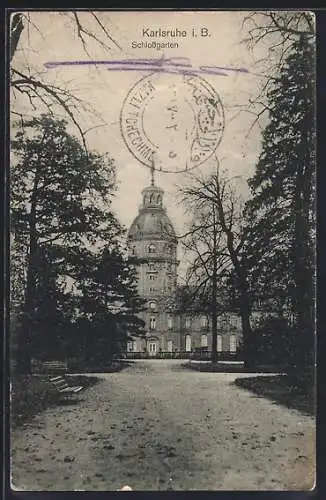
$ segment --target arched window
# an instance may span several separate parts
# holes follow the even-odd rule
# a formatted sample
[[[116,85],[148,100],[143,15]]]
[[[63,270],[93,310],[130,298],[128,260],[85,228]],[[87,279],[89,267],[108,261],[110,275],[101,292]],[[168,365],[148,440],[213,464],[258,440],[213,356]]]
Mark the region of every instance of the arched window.
[[[204,335],[201,335],[201,347],[208,347],[208,338],[206,334],[202,334]]]
[[[201,319],[201,324],[202,328],[207,328],[208,326],[208,317],[206,316],[202,316]]]
[[[217,335],[217,352],[222,352],[222,337],[221,335]]]
[[[157,306],[155,301],[151,301],[149,304],[149,308],[152,310],[155,310]]]
[[[148,344],[148,350],[150,355],[155,355],[157,351],[157,343],[154,341],[150,341]]]
[[[156,248],[155,245],[151,244],[150,244],[148,248],[148,253],[154,254],[156,252]]]
[[[186,352],[190,352],[191,350],[191,337],[188,333],[188,335],[186,335],[185,340],[185,348]]]
[[[237,349],[237,340],[235,335],[231,335],[230,338],[230,353],[236,353]]]

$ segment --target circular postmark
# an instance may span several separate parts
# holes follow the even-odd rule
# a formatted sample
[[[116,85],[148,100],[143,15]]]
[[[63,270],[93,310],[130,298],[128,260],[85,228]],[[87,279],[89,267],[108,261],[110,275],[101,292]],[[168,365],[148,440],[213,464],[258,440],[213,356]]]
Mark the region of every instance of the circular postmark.
[[[154,168],[164,172],[180,172],[193,169],[203,163],[214,153],[222,138],[224,127],[224,110],[219,96],[213,87],[204,79],[198,75],[184,74],[154,73],[139,80],[130,90],[124,101],[120,116],[121,132],[127,147],[136,159],[146,166],[151,166],[154,162]]]

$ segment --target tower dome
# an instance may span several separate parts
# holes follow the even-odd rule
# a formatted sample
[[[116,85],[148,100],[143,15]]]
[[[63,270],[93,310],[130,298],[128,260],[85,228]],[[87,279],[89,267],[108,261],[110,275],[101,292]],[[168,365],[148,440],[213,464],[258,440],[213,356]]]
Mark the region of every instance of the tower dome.
[[[131,225],[128,235],[129,241],[136,240],[152,240],[152,239],[176,241],[176,234],[169,218],[163,205],[163,197],[164,191],[160,188],[154,185],[152,185],[142,190],[142,204],[139,210],[139,213]]]
[[[177,279],[177,268],[178,264],[177,255],[177,248],[178,242],[175,231],[163,205],[163,197],[164,191],[160,188],[154,185],[154,177],[152,171],[152,183],[142,191],[142,204],[139,209],[139,213],[131,224],[128,234],[128,245],[130,254],[138,259],[138,290],[141,296],[146,297],[150,302],[164,296],[171,296],[175,291]]]

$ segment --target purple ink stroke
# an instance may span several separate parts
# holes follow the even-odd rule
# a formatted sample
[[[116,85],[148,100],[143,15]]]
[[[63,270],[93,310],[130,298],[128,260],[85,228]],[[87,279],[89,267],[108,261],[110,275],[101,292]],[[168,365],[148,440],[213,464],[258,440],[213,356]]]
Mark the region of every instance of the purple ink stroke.
[[[62,61],[53,61],[47,62],[43,65],[48,69],[50,69],[61,66],[76,66],[99,65],[105,66],[105,69],[109,71],[143,71],[162,72],[176,74],[206,74],[224,76],[229,76],[230,72],[250,73],[246,68],[237,68],[203,65],[196,68],[193,67],[188,58],[184,57],[176,57],[166,58],[163,56],[159,58],[109,60],[100,60],[88,61],[84,60]]]

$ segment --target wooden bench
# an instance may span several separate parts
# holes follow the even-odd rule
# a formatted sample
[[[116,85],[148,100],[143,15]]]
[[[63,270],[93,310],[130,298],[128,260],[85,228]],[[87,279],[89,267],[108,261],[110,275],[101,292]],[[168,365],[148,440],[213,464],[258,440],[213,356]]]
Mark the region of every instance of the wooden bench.
[[[62,376],[58,376],[50,378],[50,381],[55,387],[60,394],[68,396],[71,395],[75,394],[81,391],[84,388],[81,386],[73,386],[69,385],[66,379]]]
[[[42,371],[49,372],[54,372],[56,373],[61,372],[65,372],[65,374],[68,370],[68,367],[66,362],[58,361],[44,361],[42,364]]]

